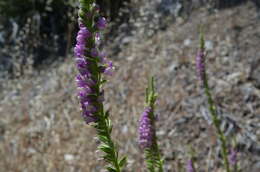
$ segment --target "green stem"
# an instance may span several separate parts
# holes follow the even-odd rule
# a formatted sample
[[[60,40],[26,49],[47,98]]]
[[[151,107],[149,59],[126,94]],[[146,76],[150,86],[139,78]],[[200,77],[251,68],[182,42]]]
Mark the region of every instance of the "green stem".
[[[228,158],[227,147],[226,138],[222,130],[221,129],[221,121],[218,117],[216,110],[216,108],[214,104],[214,102],[212,98],[208,84],[208,82],[206,72],[205,73],[205,77],[203,85],[204,85],[204,89],[205,93],[207,96],[209,105],[209,109],[213,122],[214,125],[217,131],[217,133],[218,137],[221,142],[221,145],[222,155],[224,159],[224,163],[226,171],[226,172],[230,172],[230,170]]]
[[[106,138],[104,139],[100,139],[101,143],[105,144],[106,146],[107,144],[110,149],[110,151],[108,152],[104,151],[105,154],[110,157],[109,160],[107,160],[109,164],[113,166],[116,171],[117,172],[121,172],[121,171],[119,163],[119,159],[116,147],[111,137],[111,128],[109,119],[107,118],[103,112],[103,105],[101,105],[100,119],[98,122],[96,127],[98,136],[101,136]]]

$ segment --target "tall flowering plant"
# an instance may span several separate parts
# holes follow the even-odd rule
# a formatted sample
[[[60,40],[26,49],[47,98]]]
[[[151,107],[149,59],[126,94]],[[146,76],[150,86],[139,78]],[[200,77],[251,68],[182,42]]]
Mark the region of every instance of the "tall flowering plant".
[[[154,80],[152,77],[149,83],[148,87],[146,90],[146,106],[144,111],[141,116],[139,123],[139,144],[142,150],[144,150],[145,154],[145,160],[149,171],[152,172],[158,171],[159,172],[163,172],[163,160],[162,160],[157,142],[156,131],[155,123],[156,121],[156,117],[154,113],[155,103],[157,95],[155,92],[154,85]]]
[[[213,123],[216,129],[217,136],[221,143],[221,150],[222,156],[224,160],[224,164],[225,166],[226,172],[230,172],[230,167],[228,157],[227,140],[225,135],[221,128],[221,120],[217,113],[217,112],[214,101],[212,97],[208,83],[208,80],[206,70],[205,59],[206,55],[205,50],[205,45],[204,36],[202,32],[200,34],[200,47],[196,57],[196,64],[198,79],[199,77],[202,86],[203,86],[205,94],[206,94],[208,103],[208,107],[210,112]]]
[[[113,70],[114,68],[112,62],[108,60],[104,53],[101,53],[98,47],[100,39],[101,31],[106,28],[107,23],[106,19],[99,14],[99,8],[94,2],[94,0],[80,0],[79,19],[78,17],[79,31],[77,35],[77,43],[74,49],[76,66],[78,70],[78,74],[76,77],[76,81],[78,89],[78,95],[82,111],[82,116],[87,124],[92,124],[95,129],[96,127],[97,135],[101,143],[98,148],[100,150],[104,152],[103,159],[108,163],[107,170],[110,172],[120,172],[126,163],[126,157],[120,159],[117,148],[111,137],[112,125],[109,116],[109,112],[104,110],[104,92],[103,87],[106,81],[105,75],[112,75]]]

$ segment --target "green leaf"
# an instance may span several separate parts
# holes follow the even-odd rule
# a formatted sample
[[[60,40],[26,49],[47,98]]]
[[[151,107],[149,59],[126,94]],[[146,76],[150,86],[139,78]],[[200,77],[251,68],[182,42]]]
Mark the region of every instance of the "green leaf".
[[[98,135],[99,140],[104,143],[108,143],[109,142],[107,137],[102,135]]]
[[[106,167],[106,169],[110,172],[117,172],[117,170],[113,167]]]
[[[106,119],[106,124],[109,128],[111,125],[111,120],[110,119]]]
[[[113,126],[112,125],[108,128],[110,135],[112,132]]]
[[[120,167],[124,167],[126,165],[127,161],[127,157],[124,157],[120,160],[119,165]]]
[[[110,119],[108,119],[106,120],[109,134],[113,133],[112,132],[113,126]]]
[[[103,144],[101,145],[97,148],[108,154],[112,154],[113,153],[113,149],[111,148],[110,147],[110,146],[106,144]]]
[[[109,115],[109,111],[106,111],[105,114],[105,118],[108,118],[110,114]]]
[[[103,84],[107,82],[107,80],[103,79],[100,84],[102,85]]]
[[[119,152],[118,151],[114,152],[116,153],[116,158],[117,160],[119,156]],[[115,146],[116,148],[116,145]]]
[[[205,48],[205,42],[203,29],[203,25],[201,25],[200,28],[200,48],[203,49]]]
[[[108,154],[107,154],[103,156],[103,159],[108,162],[110,163],[115,161],[114,160],[114,159],[112,155]]]
[[[155,89],[154,88],[154,77],[152,75],[151,79],[150,83],[151,81],[151,90],[154,94]]]
[[[107,132],[101,129],[102,130],[97,129],[98,135],[105,136],[106,137]]]
[[[145,101],[148,105],[148,98],[149,92],[147,87],[145,91],[146,91],[146,99]]]

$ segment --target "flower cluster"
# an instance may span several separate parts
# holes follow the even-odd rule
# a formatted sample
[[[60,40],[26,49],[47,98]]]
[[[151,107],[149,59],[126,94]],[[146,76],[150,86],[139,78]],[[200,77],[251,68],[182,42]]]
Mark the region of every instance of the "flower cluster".
[[[206,79],[206,73],[205,58],[206,54],[205,53],[205,43],[204,36],[201,30],[200,37],[200,47],[197,54],[196,59],[196,65],[197,73],[198,77],[202,83],[203,85]]]
[[[193,167],[193,163],[191,159],[190,158],[187,162],[186,169],[187,172],[194,172],[195,171]]]
[[[203,49],[200,49],[197,54],[196,59],[196,64],[197,74],[199,78],[202,82],[205,80],[205,54]]]
[[[142,114],[139,124],[139,145],[143,148],[148,148],[152,146],[153,135],[154,130],[149,115],[151,112],[151,108],[149,107],[148,106]]]
[[[233,148],[232,148],[229,155],[229,161],[231,165],[235,166],[237,162],[237,151]]]
[[[105,54],[100,52],[98,49],[100,38],[100,31],[106,27],[107,23],[104,17],[99,17],[99,9],[97,5],[93,5],[91,12],[86,14],[83,18],[79,16],[79,31],[77,35],[77,43],[74,49],[75,58],[77,68],[80,73],[76,76],[76,80],[78,89],[78,95],[80,102],[82,110],[82,115],[87,124],[93,122],[97,122],[99,118],[99,112],[103,99],[104,94],[101,86],[103,82],[102,74],[111,75],[114,68],[112,62],[107,59]],[[85,23],[90,23],[88,25]]]

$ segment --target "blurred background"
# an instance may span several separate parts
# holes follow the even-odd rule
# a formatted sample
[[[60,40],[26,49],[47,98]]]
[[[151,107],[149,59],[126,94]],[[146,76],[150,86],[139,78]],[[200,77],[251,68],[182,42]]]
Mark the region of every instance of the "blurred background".
[[[215,101],[222,114],[230,119],[234,125],[227,125],[233,133],[234,137],[240,137],[247,146],[239,153],[241,169],[246,172],[260,172],[260,47],[260,0],[96,0],[101,8],[101,14],[109,19],[109,27],[105,32],[101,46],[115,63],[116,71],[106,86],[106,108],[111,110],[114,126],[114,134],[118,140],[121,153],[130,155],[127,171],[140,172],[144,165],[142,154],[137,143],[137,130],[138,120],[143,109],[145,88],[147,84],[147,78],[151,75],[156,76],[156,84],[159,94],[157,109],[159,115],[158,132],[159,141],[165,160],[165,171],[180,172],[188,157],[189,144],[196,149],[197,165],[201,171],[222,171],[218,158],[215,154],[218,148],[218,144],[214,135],[214,129],[207,122],[203,116],[207,108],[205,98],[196,78],[195,57],[198,46],[198,26],[203,23],[205,30],[208,71]],[[78,0],[0,0],[0,157],[0,172],[37,171],[41,172],[80,171],[91,172],[102,171],[102,161],[97,161],[100,153],[96,151],[95,131],[89,126],[85,125],[81,117],[75,90],[74,78],[76,74],[73,58],[73,47],[75,43],[75,36],[78,30],[77,21]],[[234,126],[238,126],[239,130],[233,130]]]

